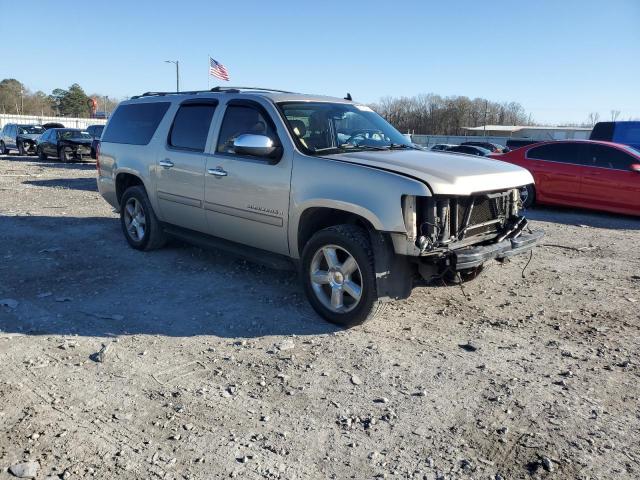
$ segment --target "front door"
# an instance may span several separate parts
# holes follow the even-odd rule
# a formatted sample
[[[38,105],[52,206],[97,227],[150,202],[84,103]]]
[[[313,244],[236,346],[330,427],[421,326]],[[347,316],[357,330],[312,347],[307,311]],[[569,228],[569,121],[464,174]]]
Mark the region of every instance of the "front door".
[[[579,201],[580,197],[580,186],[582,167],[585,157],[585,145],[575,142],[559,142],[545,144],[530,148],[527,152],[527,159],[531,162],[536,184],[536,193],[541,201],[547,198],[556,200]]]
[[[208,158],[206,167],[204,207],[210,234],[226,239],[280,254],[289,254],[287,231],[292,151],[286,148],[278,161],[257,157],[235,154],[232,141],[242,134],[249,133],[269,136],[279,144],[285,133],[281,123],[275,123],[264,105],[254,101],[232,100],[227,105],[213,155]]]
[[[181,104],[175,116],[166,142],[160,150],[156,167],[157,176],[156,191],[161,219],[166,222],[201,232],[206,232],[206,222],[203,209],[205,168],[207,155],[204,153],[207,147],[211,125],[217,102],[197,101],[189,100]]]

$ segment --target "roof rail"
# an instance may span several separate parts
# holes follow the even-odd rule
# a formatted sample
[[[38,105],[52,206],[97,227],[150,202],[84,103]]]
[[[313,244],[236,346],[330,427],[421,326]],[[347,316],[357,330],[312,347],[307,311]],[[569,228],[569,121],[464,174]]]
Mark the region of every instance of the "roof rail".
[[[266,88],[258,87],[248,87],[218,86],[207,90],[184,91],[178,92],[146,92],[140,95],[132,96],[131,99],[136,99],[144,97],[174,95],[185,95],[205,93],[239,93],[243,91],[260,91],[278,93],[294,93],[289,91]]]
[[[247,91],[260,91],[280,93],[295,93],[288,91],[268,88],[258,87],[227,86],[219,86],[211,89],[212,92]]]

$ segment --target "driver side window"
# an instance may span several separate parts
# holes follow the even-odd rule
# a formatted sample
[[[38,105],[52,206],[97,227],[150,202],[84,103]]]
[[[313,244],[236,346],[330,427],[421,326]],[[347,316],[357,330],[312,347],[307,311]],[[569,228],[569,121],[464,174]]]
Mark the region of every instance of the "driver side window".
[[[226,109],[223,121],[220,130],[216,152],[221,153],[236,154],[233,145],[236,138],[244,134],[265,135],[277,142],[277,137],[270,123],[259,110],[251,106],[245,105],[229,105]]]

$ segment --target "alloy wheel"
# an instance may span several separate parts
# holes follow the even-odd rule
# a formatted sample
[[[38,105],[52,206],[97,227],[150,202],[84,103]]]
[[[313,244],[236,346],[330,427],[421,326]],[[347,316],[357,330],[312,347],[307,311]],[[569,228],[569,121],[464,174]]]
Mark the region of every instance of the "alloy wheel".
[[[318,249],[312,259],[309,272],[312,288],[316,296],[325,307],[336,313],[345,313],[354,309],[359,303],[363,293],[363,281],[359,265],[353,256],[345,249],[336,245],[327,245]]]
[[[139,242],[143,240],[146,229],[146,216],[141,202],[132,196],[127,202],[124,209],[124,220],[127,233],[134,241]]]

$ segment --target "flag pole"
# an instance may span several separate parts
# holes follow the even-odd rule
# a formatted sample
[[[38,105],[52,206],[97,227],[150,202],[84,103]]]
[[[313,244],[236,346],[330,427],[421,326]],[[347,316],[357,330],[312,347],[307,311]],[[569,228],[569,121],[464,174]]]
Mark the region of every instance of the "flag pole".
[[[208,55],[207,66],[208,64],[207,73],[207,90],[210,90],[210,76],[209,72],[210,60],[210,55]]]

